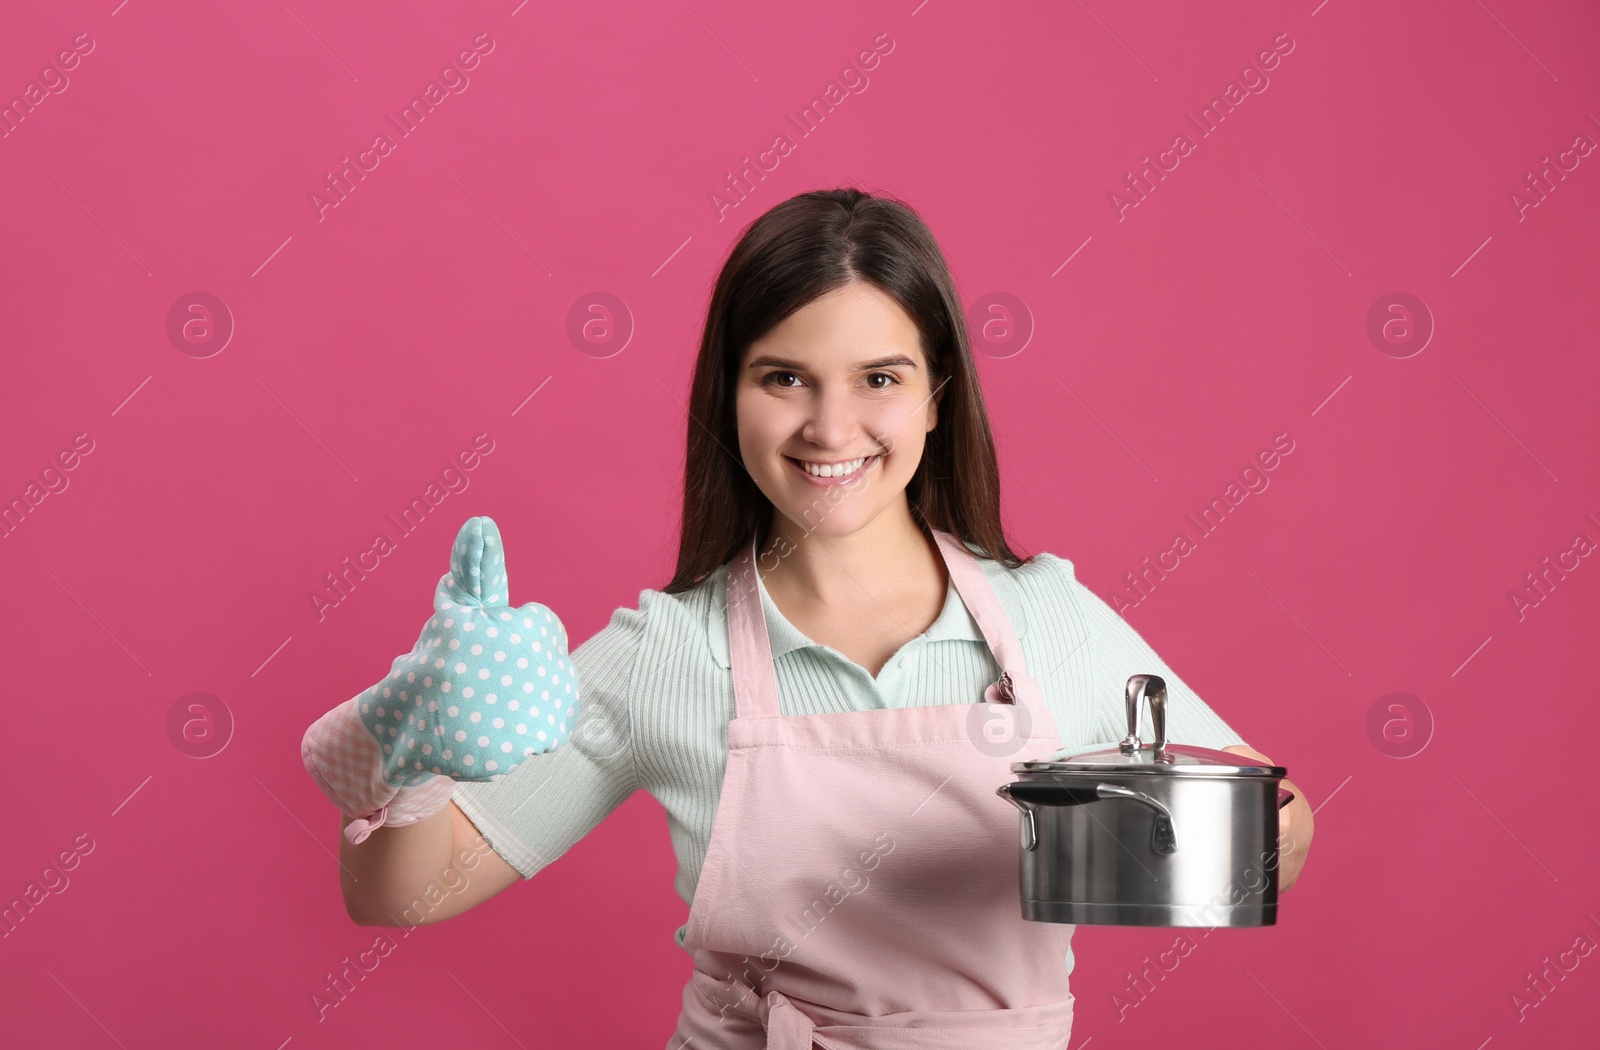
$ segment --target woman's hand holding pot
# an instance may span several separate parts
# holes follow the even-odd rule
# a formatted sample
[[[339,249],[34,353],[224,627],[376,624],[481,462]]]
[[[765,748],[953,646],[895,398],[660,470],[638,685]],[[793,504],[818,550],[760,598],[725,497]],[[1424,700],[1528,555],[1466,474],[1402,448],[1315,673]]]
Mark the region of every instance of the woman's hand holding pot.
[[[1279,892],[1286,891],[1296,880],[1305,864],[1314,831],[1314,819],[1312,810],[1301,789],[1287,778],[1280,781],[1280,788],[1293,792],[1293,799],[1278,809],[1279,829],[1278,843]],[[1268,756],[1245,745],[1231,745],[1221,750],[1240,754],[1269,765],[1274,765]]]

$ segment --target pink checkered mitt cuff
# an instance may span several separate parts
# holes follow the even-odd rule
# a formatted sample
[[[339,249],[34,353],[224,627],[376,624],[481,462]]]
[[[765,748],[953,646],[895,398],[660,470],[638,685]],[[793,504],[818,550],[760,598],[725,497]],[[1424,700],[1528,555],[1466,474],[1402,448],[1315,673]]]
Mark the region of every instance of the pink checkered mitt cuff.
[[[309,727],[302,740],[302,759],[315,784],[353,821],[343,829],[346,839],[353,843],[361,843],[379,826],[404,826],[430,817],[449,803],[456,782],[439,774],[420,784],[398,789],[388,784],[383,778],[383,758],[376,740],[364,725],[357,709],[358,698],[353,698],[327,712]]]

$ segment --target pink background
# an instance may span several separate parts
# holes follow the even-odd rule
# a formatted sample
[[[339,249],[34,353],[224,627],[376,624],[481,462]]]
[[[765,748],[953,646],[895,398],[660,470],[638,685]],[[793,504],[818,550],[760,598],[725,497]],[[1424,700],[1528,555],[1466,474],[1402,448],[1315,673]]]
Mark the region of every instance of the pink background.
[[[296,749],[307,724],[378,677],[413,641],[461,520],[491,514],[507,536],[514,600],[551,604],[579,642],[668,576],[675,548],[688,378],[709,289],[740,227],[793,193],[851,183],[906,198],[940,237],[969,307],[991,292],[1015,297],[978,362],[1001,448],[1008,524],[1025,550],[1058,552],[1108,601],[1253,459],[1285,433],[1294,451],[1126,615],[1162,656],[1252,743],[1286,766],[1318,808],[1316,845],[1274,928],[1214,932],[1130,1008],[1112,999],[1183,930],[1079,927],[1074,1046],[1569,1047],[1595,1045],[1600,958],[1570,951],[1581,933],[1600,944],[1600,875],[1589,746],[1600,725],[1587,674],[1600,608],[1600,567],[1588,556],[1519,616],[1509,595],[1584,536],[1600,542],[1595,339],[1600,156],[1591,155],[1521,212],[1510,194],[1582,134],[1600,142],[1600,12],[1584,3],[1125,4],[733,4],[180,4],[104,1],[12,8],[0,41],[0,100],[15,97],[82,32],[95,46],[0,144],[4,182],[0,499],[18,499],[78,434],[94,447],[3,540],[11,804],[0,860],[0,902],[47,878],[59,887],[0,941],[7,1041],[32,1046],[666,1045],[690,965],[671,937],[684,918],[663,812],[641,792],[552,867],[469,914],[410,934],[352,925],[335,879],[336,812],[305,774]],[[480,33],[495,43],[469,79],[321,220],[308,197]],[[482,432],[495,442],[469,481],[319,620],[308,597]],[[190,691],[213,694],[234,720],[220,753],[197,760],[168,731],[169,710]],[[808,137],[787,122],[882,33],[894,48]],[[1294,46],[1208,137],[1188,121],[1282,33]],[[168,338],[168,312],[196,290],[221,299],[236,326],[226,346]],[[568,312],[598,290],[621,298],[634,326],[626,345],[569,339]],[[1187,129],[1197,147],[1120,219],[1109,194]],[[398,946],[322,1021],[310,995],[385,932]],[[710,193],[787,129],[796,148],[720,218]],[[1433,335],[1370,339],[1366,318],[1398,291],[1420,299]],[[77,842],[94,844],[62,883],[44,871]],[[1566,972],[1542,998],[1527,983],[1547,958]]]

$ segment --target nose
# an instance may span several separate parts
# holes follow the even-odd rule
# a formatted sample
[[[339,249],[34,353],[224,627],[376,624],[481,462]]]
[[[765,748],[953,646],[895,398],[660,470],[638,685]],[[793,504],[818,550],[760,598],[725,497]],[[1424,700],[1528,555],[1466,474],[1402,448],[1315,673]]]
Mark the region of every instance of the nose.
[[[848,391],[823,388],[811,399],[809,416],[800,434],[806,443],[816,448],[831,451],[842,450],[850,446],[861,425]]]

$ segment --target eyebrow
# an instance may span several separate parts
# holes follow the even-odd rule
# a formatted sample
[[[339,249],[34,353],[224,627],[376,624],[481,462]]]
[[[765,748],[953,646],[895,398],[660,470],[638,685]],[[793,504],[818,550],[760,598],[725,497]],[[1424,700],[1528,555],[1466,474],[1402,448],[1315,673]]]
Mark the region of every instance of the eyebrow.
[[[917,368],[917,362],[903,355],[894,355],[854,365],[856,370],[862,371],[896,365]],[[748,367],[752,369],[766,366],[782,368],[795,371],[805,371],[805,366],[799,363],[767,355],[764,355],[753,360]]]

